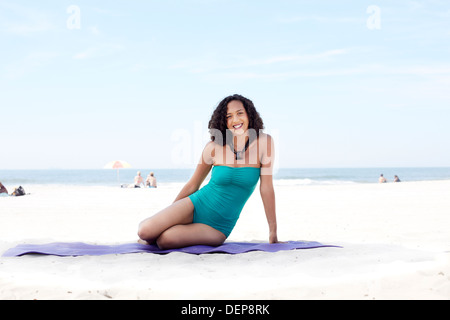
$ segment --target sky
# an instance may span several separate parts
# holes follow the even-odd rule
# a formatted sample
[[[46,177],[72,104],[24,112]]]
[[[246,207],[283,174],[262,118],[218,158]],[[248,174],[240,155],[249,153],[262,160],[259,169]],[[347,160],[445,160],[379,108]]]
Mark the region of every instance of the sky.
[[[208,122],[215,107],[226,96],[237,93],[252,100],[264,121],[266,130],[275,140],[277,168],[342,167],[419,167],[450,166],[450,2],[446,0],[398,1],[376,0],[333,1],[315,0],[130,0],[124,1],[66,0],[0,0],[0,169],[99,169],[112,160],[126,160],[135,168],[193,168],[208,138]]]

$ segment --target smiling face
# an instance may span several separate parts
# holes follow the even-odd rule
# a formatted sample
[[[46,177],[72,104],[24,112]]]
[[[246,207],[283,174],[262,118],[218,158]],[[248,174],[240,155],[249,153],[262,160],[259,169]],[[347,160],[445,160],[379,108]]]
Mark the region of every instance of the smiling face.
[[[227,117],[226,115],[227,123],[227,128],[235,135],[241,135],[245,133],[248,129],[249,121],[247,113],[242,102],[237,100],[232,100],[234,101],[229,102],[227,106]]]

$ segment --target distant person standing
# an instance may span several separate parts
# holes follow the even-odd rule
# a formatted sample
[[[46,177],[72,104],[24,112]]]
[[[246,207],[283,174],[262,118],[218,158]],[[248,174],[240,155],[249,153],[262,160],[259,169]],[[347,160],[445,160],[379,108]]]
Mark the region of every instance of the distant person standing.
[[[401,181],[397,175],[395,175],[394,178],[394,182],[401,182]]]
[[[387,181],[385,177],[384,177],[382,173],[379,178],[379,183],[386,183]]]
[[[154,178],[154,173],[152,172],[151,171],[146,180],[146,186],[148,186],[150,188],[157,188],[157,181],[155,177]]]
[[[2,193],[8,194],[8,192],[5,186],[0,182],[0,194],[4,194]]]

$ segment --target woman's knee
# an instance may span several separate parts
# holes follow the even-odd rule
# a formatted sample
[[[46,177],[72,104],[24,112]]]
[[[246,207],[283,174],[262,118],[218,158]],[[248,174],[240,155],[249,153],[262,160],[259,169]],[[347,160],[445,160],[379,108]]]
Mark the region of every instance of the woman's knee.
[[[149,220],[145,220],[140,223],[138,227],[138,231],[137,233],[139,238],[143,240],[149,241],[153,241],[157,236],[155,234],[151,225],[148,221]]]

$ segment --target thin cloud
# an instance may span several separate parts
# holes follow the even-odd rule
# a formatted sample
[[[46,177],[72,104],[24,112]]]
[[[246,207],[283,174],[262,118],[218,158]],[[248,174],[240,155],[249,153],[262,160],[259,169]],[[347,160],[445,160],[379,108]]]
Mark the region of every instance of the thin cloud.
[[[217,73],[213,75],[222,78],[241,80],[255,79],[264,80],[287,80],[295,78],[313,78],[324,77],[347,76],[406,76],[429,77],[441,83],[449,81],[450,73],[450,65],[430,66],[413,65],[400,67],[396,66],[378,65],[364,65],[356,67],[350,67],[328,68],[325,70],[311,68],[307,70],[295,70],[284,72],[244,72],[242,71]]]
[[[95,47],[91,47],[83,51],[79,52],[74,55],[73,54],[73,59],[78,60],[90,59],[103,57],[112,55],[122,50],[124,46],[117,44],[106,44],[98,46]]]
[[[205,57],[198,60],[180,62],[169,67],[171,69],[184,69],[194,73],[207,73],[225,70],[250,68],[286,64],[306,64],[318,62],[323,62],[335,57],[347,54],[351,51],[348,49],[334,49],[322,52],[310,54],[282,55],[277,55],[259,58],[237,57],[230,59],[233,61],[223,62],[217,57],[214,59]],[[242,73],[245,74],[251,78],[251,72],[246,72]]]
[[[45,67],[50,64],[53,60],[59,56],[59,54],[55,52],[32,52],[21,59],[6,66],[5,69],[5,76],[10,79],[18,79],[28,74]]]
[[[101,34],[101,33],[97,26],[92,26],[87,29],[92,33],[90,34],[92,34],[96,36],[102,35]]]
[[[362,23],[366,21],[367,17],[363,15],[362,17],[341,17],[333,16],[335,17],[316,15],[299,15],[295,16],[280,16],[274,19],[279,23],[288,24],[304,22],[330,23]]]
[[[46,32],[57,28],[50,19],[47,14],[36,9],[18,5],[17,4],[1,2],[0,5],[4,14],[0,14],[0,30],[7,34],[26,36],[38,33]]]
[[[272,64],[288,62],[305,63],[309,63],[317,61],[321,61],[324,59],[348,53],[349,50],[345,49],[337,49],[333,50],[330,50],[323,52],[315,54],[291,55],[283,55],[271,57],[264,59],[250,61],[247,65],[249,66],[270,65]]]

